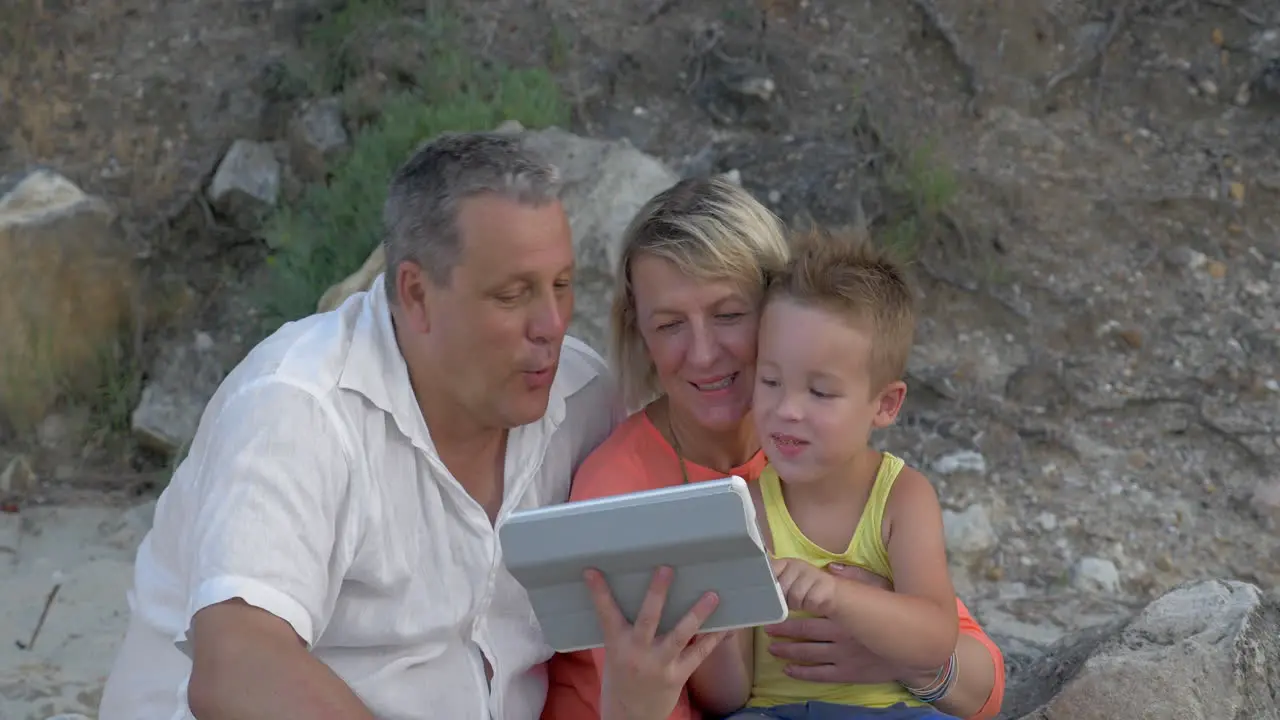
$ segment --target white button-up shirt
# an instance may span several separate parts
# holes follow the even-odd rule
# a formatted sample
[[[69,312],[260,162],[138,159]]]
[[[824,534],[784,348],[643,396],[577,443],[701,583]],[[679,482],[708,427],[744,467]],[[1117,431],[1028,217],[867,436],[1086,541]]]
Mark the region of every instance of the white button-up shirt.
[[[284,619],[380,719],[535,720],[547,693],[544,662],[551,657],[524,590],[505,569],[494,525],[437,457],[395,341],[381,276],[368,292],[356,295],[334,311],[290,323],[255,348],[227,378],[206,408],[190,451],[157,503],[154,527],[140,544],[130,600],[131,624],[105,691],[99,720],[177,720],[189,718],[187,632],[196,610],[235,597]],[[617,424],[621,411],[603,360],[582,342],[566,337],[545,418],[509,432],[499,526],[514,510],[564,502],[574,470]],[[492,682],[486,680],[484,660],[492,666]]]

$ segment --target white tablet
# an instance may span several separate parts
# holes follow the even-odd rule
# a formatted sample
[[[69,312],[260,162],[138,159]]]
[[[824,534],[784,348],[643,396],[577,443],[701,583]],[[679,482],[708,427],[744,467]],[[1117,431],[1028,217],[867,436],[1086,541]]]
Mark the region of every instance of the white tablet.
[[[585,569],[594,567],[603,573],[623,614],[633,623],[656,569],[665,564],[675,571],[658,630],[667,633],[706,591],[716,591],[721,602],[702,628],[703,632],[771,624],[787,618],[786,602],[775,578],[756,523],[754,507],[746,482],[737,476],[711,481],[516,512],[498,529],[506,569],[525,587],[548,644],[559,653],[604,646],[604,639],[587,586],[582,578]]]

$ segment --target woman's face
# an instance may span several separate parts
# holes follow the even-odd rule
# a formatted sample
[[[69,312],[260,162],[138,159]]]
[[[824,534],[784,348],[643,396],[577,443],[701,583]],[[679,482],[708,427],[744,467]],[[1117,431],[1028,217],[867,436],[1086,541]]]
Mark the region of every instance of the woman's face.
[[[689,276],[668,260],[643,253],[631,262],[631,277],[638,327],[655,366],[660,386],[667,395],[673,409],[711,431],[730,431],[740,424],[749,410],[754,386],[754,370],[759,319],[756,299],[743,288],[729,281],[710,281]]]

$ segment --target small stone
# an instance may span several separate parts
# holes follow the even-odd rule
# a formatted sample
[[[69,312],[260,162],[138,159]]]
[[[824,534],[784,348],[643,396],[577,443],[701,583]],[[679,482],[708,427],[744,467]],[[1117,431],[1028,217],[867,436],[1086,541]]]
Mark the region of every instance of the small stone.
[[[762,101],[767,102],[771,99],[776,90],[776,83],[772,78],[762,75],[751,75],[726,82],[726,88],[732,92],[745,96],[757,98]]]
[[[1147,454],[1141,450],[1133,450],[1128,454],[1127,459],[1128,465],[1133,469],[1141,469],[1150,466],[1151,460]]]
[[[1165,554],[1158,557],[1155,561],[1155,566],[1160,570],[1164,572],[1173,572],[1174,566],[1172,559],[1169,555]]]
[[[975,451],[964,450],[951,453],[940,458],[932,464],[934,471],[943,475],[948,475],[960,472],[969,472],[977,474],[985,474],[987,469],[986,461],[983,455]]]
[[[729,170],[721,175],[723,179],[735,185],[740,186],[742,185],[742,179],[740,170],[736,168]]]
[[[996,546],[998,537],[985,509],[981,504],[975,504],[960,512],[944,510],[943,514],[944,530],[948,549],[963,555],[973,555],[983,553]]]
[[[1219,28],[1213,28],[1211,35],[1211,40],[1214,45],[1218,47],[1222,47],[1225,41],[1223,31]]]
[[[991,566],[986,571],[985,576],[987,580],[994,582],[998,582],[1002,580],[1004,576],[1004,569],[1000,566]]]
[[[1245,199],[1246,191],[1245,185],[1242,182],[1234,181],[1229,184],[1229,196],[1237,203],[1243,203]]]
[[[1244,289],[1247,294],[1257,297],[1263,297],[1267,295],[1271,292],[1271,287],[1269,283],[1260,280],[1254,281],[1251,280],[1245,283]]]
[[[1268,482],[1264,482],[1255,489],[1252,496],[1252,505],[1254,511],[1263,522],[1272,528],[1280,528],[1280,479]]]
[[[1131,328],[1120,331],[1118,335],[1131,349],[1141,349],[1143,342],[1142,334],[1138,329]]]
[[[770,190],[767,195],[769,203],[776,205],[781,201],[782,197],[781,192],[777,190]]]
[[[1071,575],[1071,584],[1079,590],[1112,594],[1118,592],[1120,588],[1120,577],[1116,565],[1110,560],[1094,557],[1086,557],[1079,560],[1073,568]]]
[[[1219,261],[1210,261],[1206,267],[1207,273],[1213,278],[1219,280],[1224,279],[1227,274],[1227,266],[1223,263]]]
[[[31,493],[37,488],[39,479],[27,458],[21,454],[11,459],[0,475],[0,494],[14,494],[23,495]]]
[[[1051,532],[1056,529],[1058,525],[1058,522],[1056,516],[1049,512],[1045,511],[1046,512],[1041,512],[1037,518],[1037,522],[1043,530]]]
[[[1212,79],[1204,78],[1198,84],[1198,88],[1202,93],[1211,98],[1217,96],[1219,91],[1218,87]]]
[[[1023,582],[1013,582],[1002,584],[998,590],[998,595],[1000,599],[1007,600],[1013,600],[1025,598],[1030,594],[1027,587]]]
[[[83,438],[89,423],[88,412],[70,410],[65,412],[54,413],[46,417],[35,430],[38,443],[46,449],[55,450],[73,445]]]
[[[517,120],[510,119],[504,121],[497,126],[494,130],[495,133],[504,134],[519,134],[525,130],[524,126]]]
[[[343,123],[341,98],[332,97],[315,100],[305,103],[291,120],[289,129],[290,157],[295,170],[301,178],[313,182],[323,181],[336,158],[348,147],[349,137]]]
[[[1197,269],[1202,266],[1207,262],[1207,258],[1204,254],[1185,246],[1176,246],[1166,251],[1164,256],[1166,261],[1172,266],[1193,269]]]
[[[1251,99],[1251,83],[1245,82],[1240,85],[1234,96],[1234,102],[1237,106],[1244,107],[1248,105]]]

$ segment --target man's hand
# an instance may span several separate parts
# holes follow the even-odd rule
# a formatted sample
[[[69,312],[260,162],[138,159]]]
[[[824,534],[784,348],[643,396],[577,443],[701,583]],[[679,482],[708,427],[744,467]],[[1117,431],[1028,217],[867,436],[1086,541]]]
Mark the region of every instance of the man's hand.
[[[766,634],[779,639],[769,645],[770,654],[789,662],[783,669],[791,677],[806,681],[829,683],[878,683],[895,682],[903,671],[889,666],[853,638],[836,623],[824,617],[790,619],[766,628]],[[836,585],[843,581],[857,582],[887,590],[893,589],[887,579],[859,567],[832,563],[823,574]]]
[[[375,720],[373,716],[347,685],[324,664],[309,654],[302,640],[287,622],[237,599],[206,607],[195,614],[192,621],[191,637],[193,665],[188,691],[188,703],[194,717],[201,720]]]
[[[791,558],[774,558],[771,562],[775,575],[786,598],[789,608],[822,616],[828,615],[832,609],[839,582],[835,577],[803,560]]]

